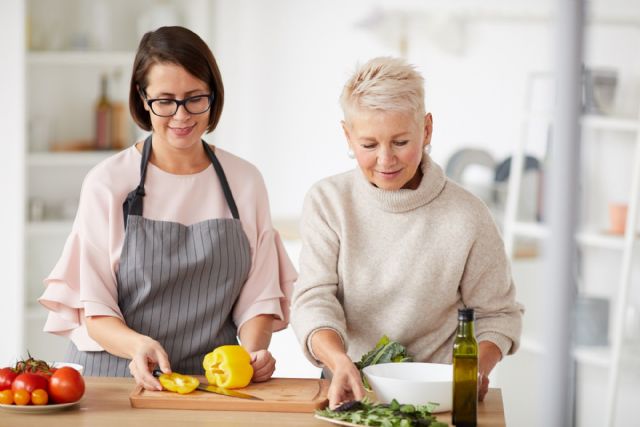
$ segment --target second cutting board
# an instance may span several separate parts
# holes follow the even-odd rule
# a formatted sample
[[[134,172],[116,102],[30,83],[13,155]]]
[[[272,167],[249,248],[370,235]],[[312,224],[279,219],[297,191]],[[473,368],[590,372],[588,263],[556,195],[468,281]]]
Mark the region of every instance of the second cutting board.
[[[252,383],[245,388],[237,390],[262,398],[262,401],[243,399],[210,393],[197,390],[191,393],[184,395],[166,391],[152,391],[137,387],[130,395],[131,406],[135,408],[172,409],[219,410],[240,411],[287,412],[309,412],[326,407],[328,403],[327,396],[329,381],[320,379],[280,378],[273,378],[266,382],[260,383]]]

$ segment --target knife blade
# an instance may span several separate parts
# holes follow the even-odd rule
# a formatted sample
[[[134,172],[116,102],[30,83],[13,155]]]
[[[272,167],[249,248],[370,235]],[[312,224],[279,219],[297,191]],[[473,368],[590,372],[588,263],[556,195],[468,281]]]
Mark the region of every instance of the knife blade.
[[[227,396],[232,397],[262,401],[263,399],[256,396],[245,393],[240,392],[235,390],[227,389],[213,385],[200,383],[196,389],[198,390]],[[163,373],[159,369],[155,369],[152,373],[154,377],[158,378]]]
[[[235,390],[222,388],[214,385],[201,384],[195,389],[199,390],[219,394],[228,396],[232,397],[262,401],[262,399],[256,396],[240,392]]]

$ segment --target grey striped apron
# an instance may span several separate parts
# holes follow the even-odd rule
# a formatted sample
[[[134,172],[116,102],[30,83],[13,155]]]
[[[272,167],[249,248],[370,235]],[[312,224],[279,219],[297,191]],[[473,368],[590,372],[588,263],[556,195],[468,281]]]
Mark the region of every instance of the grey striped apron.
[[[173,222],[146,219],[142,215],[145,176],[152,147],[150,135],[144,143],[141,164],[141,177],[139,186],[129,194],[123,206],[126,232],[118,270],[116,274],[119,306],[128,327],[158,341],[168,354],[172,369],[176,372],[188,374],[204,374],[201,364],[203,356],[218,346],[226,344],[237,344],[236,327],[231,318],[231,310],[248,275],[251,263],[249,243],[239,219],[239,214],[224,172],[212,149],[203,141],[203,146],[215,169],[233,218],[210,219],[188,226]],[[105,351],[95,352],[79,351],[72,342],[66,359],[84,366],[85,376],[129,376],[129,360],[115,356]]]

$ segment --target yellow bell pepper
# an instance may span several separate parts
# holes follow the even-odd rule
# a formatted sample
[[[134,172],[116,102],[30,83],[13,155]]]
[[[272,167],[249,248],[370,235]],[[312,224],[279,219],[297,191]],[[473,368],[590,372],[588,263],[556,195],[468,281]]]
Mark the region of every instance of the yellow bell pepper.
[[[253,370],[249,353],[242,347],[238,345],[224,345],[215,349],[204,357],[203,364],[206,377],[210,384],[214,384],[220,387],[229,389],[236,388],[242,388],[248,385],[253,375]]]
[[[173,373],[169,374],[161,374],[158,379],[161,384],[165,389],[182,394],[187,394],[191,392],[197,388],[200,383],[198,379],[192,376],[184,375],[177,373]]]

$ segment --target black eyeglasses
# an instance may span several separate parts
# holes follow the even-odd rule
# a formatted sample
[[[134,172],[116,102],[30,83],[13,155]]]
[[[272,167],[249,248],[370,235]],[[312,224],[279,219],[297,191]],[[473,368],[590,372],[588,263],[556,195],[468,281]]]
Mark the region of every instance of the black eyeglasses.
[[[206,95],[199,95],[188,97],[182,100],[169,98],[165,98],[147,99],[146,94],[143,93],[146,103],[154,114],[160,117],[169,117],[175,115],[179,107],[182,105],[189,114],[201,114],[207,112],[210,108],[214,97],[213,93]]]

